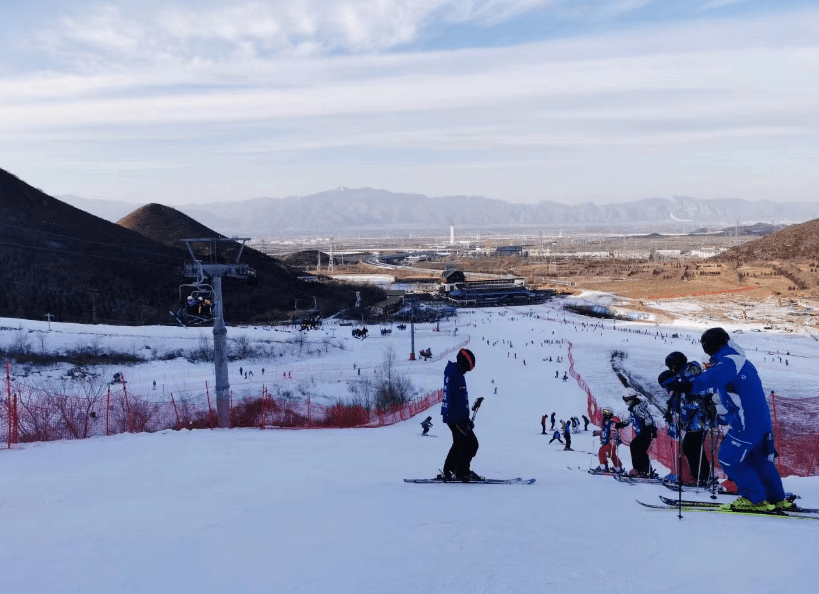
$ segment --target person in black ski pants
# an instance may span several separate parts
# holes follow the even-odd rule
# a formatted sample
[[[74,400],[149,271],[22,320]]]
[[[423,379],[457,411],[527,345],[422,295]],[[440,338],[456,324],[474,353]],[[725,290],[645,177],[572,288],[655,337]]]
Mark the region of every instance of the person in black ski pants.
[[[431,416],[428,416],[421,424],[421,425],[423,429],[422,436],[426,436],[428,434],[429,430],[433,425]]]
[[[587,415],[582,415],[582,417],[584,425],[584,431],[588,431],[588,426],[590,422],[590,420],[585,416]]]
[[[550,419],[551,423],[550,430],[554,430],[555,423],[555,419],[556,413],[554,412],[552,413],[551,414]]]
[[[665,419],[669,427],[669,436],[676,437],[679,430],[685,430],[681,445],[683,452],[696,485],[704,488],[709,486],[710,463],[705,451],[706,432],[715,426],[716,411],[710,394],[678,394],[670,391]],[[682,352],[673,352],[666,357],[667,372],[660,376],[667,380],[682,372],[693,377],[702,373],[701,365],[695,361],[689,362]],[[672,476],[675,483],[678,477]]]
[[[469,349],[463,348],[457,353],[456,362],[448,362],[444,372],[444,394],[441,410],[443,421],[450,428],[453,438],[453,443],[446,457],[442,473],[437,477],[444,480],[456,480],[466,482],[484,480],[470,469],[470,465],[479,448],[479,444],[474,432],[474,425],[469,415],[469,401],[464,374],[475,368],[475,356]]]
[[[629,473],[630,476],[636,476],[647,477],[651,476],[650,460],[647,452],[651,442],[657,434],[656,426],[652,416],[649,411],[646,403],[641,401],[635,393],[628,393],[622,397],[630,413],[630,418],[626,421],[616,423],[615,427],[619,430],[633,423],[635,436],[629,445],[632,459],[632,469]]]
[[[563,425],[564,433],[564,437],[566,441],[564,449],[566,451],[573,451],[571,447],[571,423],[567,420]]]

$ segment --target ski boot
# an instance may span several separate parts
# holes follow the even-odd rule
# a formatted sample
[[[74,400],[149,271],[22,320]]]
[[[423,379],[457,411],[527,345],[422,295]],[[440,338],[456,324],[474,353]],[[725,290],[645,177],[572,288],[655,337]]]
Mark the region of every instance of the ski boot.
[[[797,507],[793,501],[786,498],[781,501],[774,503],[775,509],[785,511],[792,510]]]
[[[764,513],[771,512],[777,509],[775,505],[765,501],[755,504],[746,498],[745,497],[741,497],[728,504],[721,504],[718,508],[722,511],[747,512],[760,512]]]
[[[482,482],[486,479],[471,470],[466,473],[467,474],[459,475],[454,479],[463,482]]]

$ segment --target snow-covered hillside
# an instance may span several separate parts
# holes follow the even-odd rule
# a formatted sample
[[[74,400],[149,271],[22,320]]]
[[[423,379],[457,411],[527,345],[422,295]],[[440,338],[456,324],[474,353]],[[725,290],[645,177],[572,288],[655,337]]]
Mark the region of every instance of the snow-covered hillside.
[[[668,352],[682,349],[690,358],[703,359],[697,340],[705,326],[685,323],[664,327],[595,321],[545,306],[464,312],[435,333],[429,324],[417,328],[416,347],[440,352],[468,337],[478,365],[467,377],[470,397],[486,397],[475,422],[480,448],[472,469],[491,477],[535,477],[535,486],[405,484],[403,477],[431,477],[441,467],[451,440],[436,407],[410,420],[385,428],[299,431],[238,429],[167,432],[18,446],[0,453],[0,583],[7,592],[388,593],[616,592],[703,591],[758,593],[812,591],[819,576],[819,522],[712,514],[650,511],[633,500],[653,501],[672,492],[657,486],[629,486],[579,471],[596,464],[597,443],[590,432],[575,434],[571,453],[541,434],[540,416],[555,411],[559,419],[585,413],[586,395],[571,378],[565,383],[567,345],[547,341],[570,340],[576,368],[600,402],[623,412],[622,387],[610,367],[610,352],[620,349],[631,372],[653,383]],[[325,337],[345,343],[308,357],[285,345],[277,359],[231,362],[231,388],[275,382],[286,368],[327,398],[344,397],[360,366],[370,373],[389,344],[400,356],[401,367],[422,390],[440,387],[445,361],[409,362],[409,332],[352,340],[347,327],[327,325],[310,336],[319,351]],[[728,327],[759,369],[766,389],[793,396],[815,395],[818,351],[809,335],[759,333],[739,325]],[[206,331],[175,328],[75,327],[53,323],[1,320],[0,344],[6,347],[28,329],[44,333],[48,349],[87,340],[150,352],[194,345]],[[213,380],[212,366],[173,359],[124,368],[132,383],[147,393],[153,380],[166,385]],[[801,495],[804,506],[819,507],[819,478],[785,478],[785,489]],[[229,328],[229,338],[248,332],[254,340],[287,340],[284,333],[260,328]],[[419,422],[430,413],[434,418],[430,437],[421,437]],[[33,376],[34,370],[12,366],[14,377]],[[237,367],[266,371],[245,379]],[[619,451],[629,465],[628,449]]]

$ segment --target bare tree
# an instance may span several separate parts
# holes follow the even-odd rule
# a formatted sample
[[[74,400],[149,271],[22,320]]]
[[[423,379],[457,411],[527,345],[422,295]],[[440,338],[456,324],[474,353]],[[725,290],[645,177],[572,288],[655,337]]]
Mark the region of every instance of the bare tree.
[[[236,355],[239,359],[246,359],[253,351],[251,338],[245,334],[239,334],[234,340]]]
[[[10,352],[15,355],[26,355],[31,353],[31,345],[27,330],[18,327],[10,346]]]

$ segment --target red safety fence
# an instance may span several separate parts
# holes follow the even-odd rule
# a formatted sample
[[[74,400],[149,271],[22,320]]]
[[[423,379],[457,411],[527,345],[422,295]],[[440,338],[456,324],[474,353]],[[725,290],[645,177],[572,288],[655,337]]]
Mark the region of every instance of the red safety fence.
[[[819,476],[819,396],[804,398],[785,398],[772,393],[767,399],[771,410],[775,443],[778,453],[777,466],[781,476]],[[663,427],[658,432],[657,438],[653,440],[649,452],[650,458],[673,470],[677,469],[679,452],[677,439],[669,436],[667,428]],[[601,408],[585,380],[575,371],[572,353],[572,343],[568,341],[569,374],[586,393],[588,414],[593,424],[600,426],[602,418]],[[713,459],[716,475],[725,476],[713,452],[718,453],[723,437],[722,431],[718,428],[706,434],[705,455],[709,462]],[[621,431],[622,442],[627,446],[634,437],[633,428],[629,427]],[[694,480],[689,471],[687,463],[682,461],[683,480],[690,482]]]
[[[216,427],[215,402],[207,381],[197,395],[187,389],[183,398],[171,393],[168,401],[156,402],[129,390],[125,379],[119,374],[120,381],[108,384],[90,380],[52,385],[35,386],[12,380],[7,362],[6,370],[5,397],[0,399],[0,426],[7,429],[7,446],[31,442],[82,439],[128,432],[134,433],[186,428],[212,428]],[[238,398],[231,392],[230,418],[232,427],[284,428],[296,429],[319,428],[375,427],[390,425],[409,418],[441,402],[444,392],[439,389],[387,409],[339,402],[330,405],[313,402],[311,397],[296,398],[291,395],[273,396],[263,384],[258,393],[246,393]],[[69,386],[74,394],[66,393]]]

